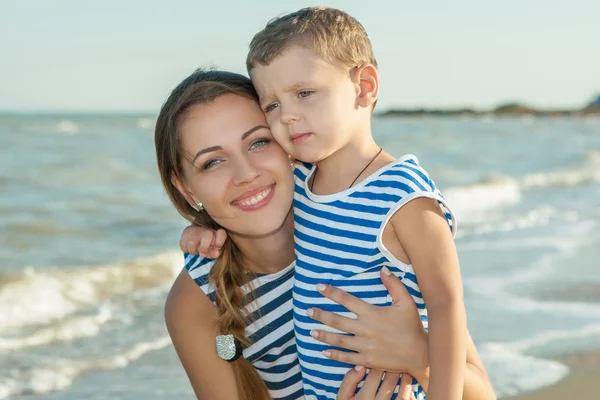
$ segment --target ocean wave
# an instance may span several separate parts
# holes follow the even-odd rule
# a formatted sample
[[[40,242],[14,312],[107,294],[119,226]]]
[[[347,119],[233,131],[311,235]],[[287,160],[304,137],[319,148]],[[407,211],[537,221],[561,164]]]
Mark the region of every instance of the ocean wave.
[[[0,350],[6,351],[9,350],[13,351],[25,348],[40,346],[62,342],[72,341],[78,339],[86,337],[90,337],[98,335],[102,326],[113,319],[113,311],[111,306],[105,303],[98,308],[96,315],[70,318],[59,322],[54,326],[44,327],[35,330],[32,334],[15,337],[0,337]]]
[[[539,257],[529,265],[524,265],[516,269],[503,270],[494,275],[471,277],[464,277],[465,288],[492,307],[518,314],[544,313],[550,315],[564,313],[570,316],[585,319],[595,317],[600,318],[600,304],[594,302],[536,299],[519,293],[517,287],[528,287],[533,283],[540,282],[557,273],[563,273],[561,268],[577,255],[581,248],[591,243],[590,234],[596,230],[596,224],[592,221],[586,221],[571,227],[568,231],[562,231],[560,237],[553,236],[548,238],[538,237],[527,239],[526,247],[546,247],[552,249],[540,253]],[[480,243],[487,248],[495,246],[507,249],[512,248],[510,242],[502,241],[498,243]],[[566,236],[572,240],[562,240]]]
[[[141,129],[153,129],[156,121],[150,118],[141,118],[137,120],[137,127]]]
[[[469,223],[479,222],[484,219],[487,212],[494,209],[518,203],[521,198],[521,193],[517,182],[509,178],[497,178],[483,183],[446,189],[444,195],[460,222],[465,222]]]
[[[55,131],[59,133],[71,135],[78,133],[80,129],[78,125],[73,121],[69,120],[61,120],[55,127]]]
[[[568,367],[556,361],[548,360],[522,354],[503,344],[497,343],[482,343],[477,346],[485,366],[489,374],[496,392],[499,398],[511,396],[531,391],[554,384],[566,376],[569,371]]]
[[[552,186],[572,186],[590,183],[600,183],[600,151],[589,151],[586,155],[584,161],[580,166],[575,168],[548,172],[537,173],[528,175],[521,179],[519,183],[520,187],[527,189]]]
[[[512,350],[522,352],[549,345],[558,342],[571,342],[574,340],[587,339],[591,337],[600,337],[600,324],[592,324],[582,328],[561,330],[551,330],[538,333],[530,337],[524,338],[507,343],[505,345]]]
[[[66,359],[56,360],[45,365],[24,369],[9,371],[7,376],[0,378],[0,399],[5,399],[14,396],[52,392],[62,390],[70,386],[75,378],[84,373],[92,371],[109,370],[124,368],[130,363],[150,352],[162,349],[171,344],[171,340],[167,335],[151,341],[138,343],[133,346],[128,350],[90,359],[78,360]]]
[[[477,230],[469,233],[479,234],[494,231],[507,231],[548,224],[555,213],[548,207],[534,210],[524,216],[509,220],[504,217],[500,218],[500,224],[494,223],[492,211],[519,203],[526,191],[539,188],[558,186],[571,186],[595,183],[600,183],[600,151],[589,151],[581,165],[568,169],[530,174],[520,178],[500,175],[492,175],[485,178],[482,182],[464,186],[450,187],[444,190],[444,194],[460,223],[469,226],[477,226]]]
[[[130,261],[103,266],[83,267],[76,270],[38,270],[33,267],[27,267],[20,277],[11,276],[0,288],[0,332],[15,330],[23,327],[45,325],[64,319],[79,312],[88,312],[116,296],[132,297],[137,290],[150,289],[170,284],[183,266],[183,257],[179,251],[170,251],[153,256],[135,259]],[[41,339],[32,339],[33,343]]]

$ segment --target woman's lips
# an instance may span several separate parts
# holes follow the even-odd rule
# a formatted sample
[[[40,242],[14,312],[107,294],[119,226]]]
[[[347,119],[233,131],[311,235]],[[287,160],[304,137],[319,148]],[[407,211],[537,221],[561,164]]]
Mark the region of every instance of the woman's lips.
[[[257,210],[264,207],[269,203],[272,198],[274,194],[275,188],[275,184],[271,184],[273,185],[266,186],[248,191],[238,198],[231,202],[231,204],[239,208],[244,210],[251,211]]]

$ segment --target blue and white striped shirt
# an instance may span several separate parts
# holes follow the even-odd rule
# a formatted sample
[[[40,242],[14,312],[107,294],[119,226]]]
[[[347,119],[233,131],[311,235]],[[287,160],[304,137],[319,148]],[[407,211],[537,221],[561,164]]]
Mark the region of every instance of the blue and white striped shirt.
[[[293,291],[294,324],[305,395],[309,399],[334,399],[344,376],[353,366],[326,358],[321,352],[332,347],[310,337],[310,330],[315,329],[339,332],[307,317],[306,310],[315,307],[353,318],[357,317],[345,308],[322,296],[316,289],[316,284],[321,283],[336,286],[373,305],[384,306],[392,304],[392,300],[380,279],[380,270],[384,266],[401,279],[416,303],[423,324],[427,329],[427,312],[412,266],[403,263],[394,257],[382,244],[382,236],[385,226],[396,211],[410,200],[420,197],[436,199],[445,215],[451,230],[455,232],[455,221],[442,195],[428,175],[419,165],[415,156],[407,155],[377,171],[369,177],[343,192],[330,195],[317,195],[310,192],[307,183],[315,168],[310,165],[296,166],[294,203],[296,268]],[[425,399],[425,394],[419,384],[414,380],[413,391],[417,400]]]
[[[243,356],[252,363],[267,386],[272,399],[283,400],[295,400],[304,398],[296,345],[293,329],[292,314],[292,291],[294,268],[294,262],[284,269],[274,274],[259,275],[243,288],[246,294],[250,296],[250,286],[254,291],[253,297],[248,297],[249,302],[245,310],[249,312],[246,334],[251,344],[243,350]],[[215,298],[215,289],[209,281],[209,273],[216,260],[185,254],[185,266],[190,275],[214,304]]]

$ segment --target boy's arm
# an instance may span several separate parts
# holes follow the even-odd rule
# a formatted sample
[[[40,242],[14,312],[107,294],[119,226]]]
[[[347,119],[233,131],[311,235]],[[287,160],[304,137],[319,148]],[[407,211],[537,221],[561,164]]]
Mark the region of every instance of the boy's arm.
[[[452,235],[447,222],[436,200],[425,198],[416,198],[403,206],[393,215],[390,221],[399,243],[413,266],[428,311],[429,329],[428,341],[429,345],[430,375],[428,393],[428,400],[462,400],[466,355],[466,318],[463,297],[463,292],[457,253]]]
[[[191,225],[185,228],[180,239],[180,248],[183,252],[195,255],[200,254],[202,257],[214,259],[219,258],[221,249],[224,244],[227,237],[227,233],[224,229],[214,230],[195,225]]]

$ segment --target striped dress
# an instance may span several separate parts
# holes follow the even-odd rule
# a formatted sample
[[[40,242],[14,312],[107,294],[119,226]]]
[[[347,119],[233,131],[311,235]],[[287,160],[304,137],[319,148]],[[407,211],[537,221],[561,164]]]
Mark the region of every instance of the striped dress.
[[[291,400],[304,399],[303,390],[292,321],[292,291],[294,268],[294,263],[277,273],[259,275],[250,283],[254,291],[254,299],[246,308],[250,313],[246,334],[252,344],[243,350],[243,356],[252,363],[266,384],[272,399],[283,400]],[[185,254],[185,266],[189,274],[214,304],[215,294],[214,286],[209,283],[209,272],[216,261],[196,256]],[[249,293],[248,287],[244,287],[245,292]]]
[[[338,287],[374,305],[383,306],[390,305],[392,300],[380,279],[380,269],[384,266],[401,279],[416,303],[422,322],[427,330],[427,312],[413,268],[396,259],[382,244],[383,229],[394,213],[410,200],[420,197],[431,198],[437,200],[453,233],[455,229],[455,221],[442,195],[414,156],[408,155],[384,167],[356,185],[342,192],[330,195],[314,195],[308,188],[307,183],[315,168],[310,165],[300,165],[295,170],[295,188],[294,201],[296,268],[293,291],[294,325],[306,399],[334,399],[346,372],[354,366],[327,359],[321,352],[331,347],[311,337],[310,330],[316,329],[339,332],[309,318],[306,312],[310,307],[316,307],[350,317],[357,317],[343,307],[322,296],[316,289],[316,284],[323,283]],[[425,394],[417,382],[413,380],[413,391],[417,400],[425,399]]]

